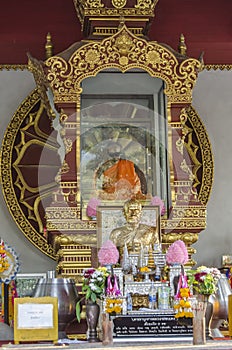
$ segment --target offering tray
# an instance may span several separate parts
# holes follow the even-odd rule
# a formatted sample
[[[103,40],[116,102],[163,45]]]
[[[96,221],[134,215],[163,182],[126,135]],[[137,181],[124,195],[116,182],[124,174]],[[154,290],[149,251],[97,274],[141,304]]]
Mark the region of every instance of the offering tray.
[[[156,271],[154,270],[150,270],[152,271],[140,272],[138,273],[143,276],[144,276],[144,281],[148,281],[151,279],[148,277],[154,275]]]

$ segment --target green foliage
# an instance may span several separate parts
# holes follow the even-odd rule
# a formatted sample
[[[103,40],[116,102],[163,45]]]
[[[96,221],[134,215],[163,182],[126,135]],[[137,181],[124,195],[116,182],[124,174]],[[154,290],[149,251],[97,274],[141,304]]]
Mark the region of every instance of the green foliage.
[[[99,300],[104,295],[105,291],[106,278],[109,276],[109,273],[105,267],[100,267],[97,269],[93,269],[93,268],[85,270],[83,274],[84,277],[82,287],[82,291],[85,296],[78,301],[76,305],[76,317],[78,322],[80,322],[81,318],[81,303],[84,299],[87,300],[91,300],[92,302],[96,302],[98,298]]]
[[[202,266],[195,270],[187,270],[188,283],[191,288],[192,286],[193,292],[200,294],[206,295],[210,295],[215,293],[217,289],[217,283],[221,275],[219,270],[215,268],[210,268],[203,266]]]

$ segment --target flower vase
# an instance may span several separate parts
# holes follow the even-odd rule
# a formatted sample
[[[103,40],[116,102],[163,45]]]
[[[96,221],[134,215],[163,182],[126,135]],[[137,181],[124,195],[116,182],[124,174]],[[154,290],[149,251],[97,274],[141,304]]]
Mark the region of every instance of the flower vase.
[[[100,309],[99,305],[95,302],[88,300],[86,306],[86,320],[88,328],[87,335],[88,333],[87,340],[90,342],[99,342],[99,340],[97,332],[97,328],[100,311]]]
[[[206,323],[205,316],[206,310],[208,303],[208,301],[209,295],[198,294],[196,295],[195,296],[195,301],[192,302],[192,308],[194,316],[193,319],[193,345],[202,345],[206,344]]]

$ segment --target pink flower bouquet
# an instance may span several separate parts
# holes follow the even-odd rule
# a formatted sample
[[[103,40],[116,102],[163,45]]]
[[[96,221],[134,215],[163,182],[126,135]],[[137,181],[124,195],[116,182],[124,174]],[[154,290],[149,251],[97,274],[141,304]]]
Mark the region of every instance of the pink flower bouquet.
[[[185,244],[182,240],[177,240],[169,246],[169,247],[166,254],[166,260],[169,265],[180,264],[186,264],[188,261],[188,255],[187,248]]]
[[[107,240],[102,246],[99,251],[98,254],[98,259],[101,266],[109,265],[113,265],[117,263],[119,259],[119,253],[117,248],[111,240]]]
[[[87,211],[86,209],[87,216],[92,217],[96,217],[97,213],[97,206],[101,204],[101,202],[98,198],[92,197],[89,201],[87,207]]]
[[[162,217],[165,214],[166,210],[165,205],[163,201],[160,197],[156,196],[155,196],[153,197],[152,198],[150,204],[152,205],[156,205],[160,206],[160,213]]]

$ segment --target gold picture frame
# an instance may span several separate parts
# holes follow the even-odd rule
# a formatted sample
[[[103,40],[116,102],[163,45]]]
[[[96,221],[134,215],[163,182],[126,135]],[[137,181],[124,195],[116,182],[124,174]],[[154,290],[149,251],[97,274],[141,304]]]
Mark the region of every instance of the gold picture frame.
[[[99,249],[105,241],[109,239],[110,234],[113,229],[123,226],[126,222],[123,212],[123,205],[108,206],[101,205],[97,207],[97,245]],[[140,222],[148,225],[156,227],[159,237],[159,241],[161,242],[160,213],[160,207],[153,205],[145,205],[142,210],[142,214]]]
[[[14,340],[15,344],[19,344],[20,342],[43,341],[53,341],[55,344],[58,340],[58,301],[57,297],[47,297],[32,298],[28,297],[22,298],[14,298]]]

